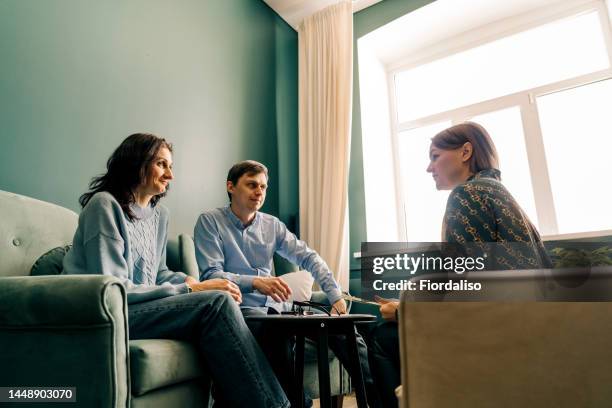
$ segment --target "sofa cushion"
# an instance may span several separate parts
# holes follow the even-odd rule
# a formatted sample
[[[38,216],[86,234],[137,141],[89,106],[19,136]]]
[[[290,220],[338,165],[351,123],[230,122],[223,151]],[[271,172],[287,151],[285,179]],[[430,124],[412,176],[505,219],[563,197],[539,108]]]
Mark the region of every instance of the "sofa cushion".
[[[290,288],[292,292],[289,299],[290,302],[295,301],[310,301],[312,294],[312,288],[314,280],[311,274],[307,271],[302,271],[304,270],[283,274],[280,278],[286,282]]]
[[[31,268],[30,273],[31,276],[51,275],[60,275],[63,269],[63,258],[70,249],[72,245],[67,245],[54,248],[39,257]]]
[[[330,389],[331,395],[336,395],[347,394],[351,392],[350,378],[348,373],[341,365],[338,359],[330,360],[329,366],[330,376]],[[314,364],[306,364],[304,368],[304,392],[309,399],[316,399],[320,397],[319,392],[318,367],[316,363]]]
[[[161,339],[153,339],[149,340],[130,340],[130,362],[132,394],[137,397],[151,390],[197,378],[201,376],[200,361],[196,349],[192,344],[181,341]]]

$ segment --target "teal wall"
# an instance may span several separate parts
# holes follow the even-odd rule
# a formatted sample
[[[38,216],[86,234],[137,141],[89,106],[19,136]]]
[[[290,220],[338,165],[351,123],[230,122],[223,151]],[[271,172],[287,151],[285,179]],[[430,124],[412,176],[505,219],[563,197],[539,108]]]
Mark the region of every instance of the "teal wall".
[[[299,181],[298,118],[298,50],[297,33],[286,24],[281,18],[277,17],[275,23],[276,37],[276,70],[275,75],[276,81],[275,116],[275,132],[277,136],[277,150],[278,170],[276,176],[279,194],[278,201],[278,211],[280,219],[284,221],[293,232],[296,228],[299,215]]]
[[[361,241],[367,241],[364,182],[363,171],[363,159],[359,86],[359,76],[357,40],[361,37],[386,24],[427,4],[434,0],[384,0],[355,14],[353,19],[354,25],[354,73],[352,124],[351,157],[351,162],[349,178],[349,206],[350,228],[350,245],[351,267],[352,276],[358,276],[360,266],[359,261],[353,258],[353,254],[360,251]]]
[[[201,210],[226,204],[225,177],[230,164],[249,157],[266,163],[271,171],[270,189],[265,209],[288,220],[297,213],[297,34],[260,0],[47,0],[1,0],[0,9],[0,188],[59,204],[78,211],[77,197],[85,191],[91,177],[103,171],[106,159],[123,138],[134,132],[147,131],[164,136],[174,144],[175,180],[164,203],[171,211],[171,233],[192,231],[197,216]]]

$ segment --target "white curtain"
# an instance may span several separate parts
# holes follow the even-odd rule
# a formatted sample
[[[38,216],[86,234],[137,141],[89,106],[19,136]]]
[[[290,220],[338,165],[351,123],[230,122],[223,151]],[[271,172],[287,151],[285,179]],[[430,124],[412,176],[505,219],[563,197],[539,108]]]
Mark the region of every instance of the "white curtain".
[[[352,98],[353,44],[353,26],[352,5],[350,1],[343,2],[327,8],[304,20],[298,30],[299,52],[299,125],[300,233],[302,238],[325,259],[343,290],[348,290],[349,273],[348,216],[348,174],[349,166]]]

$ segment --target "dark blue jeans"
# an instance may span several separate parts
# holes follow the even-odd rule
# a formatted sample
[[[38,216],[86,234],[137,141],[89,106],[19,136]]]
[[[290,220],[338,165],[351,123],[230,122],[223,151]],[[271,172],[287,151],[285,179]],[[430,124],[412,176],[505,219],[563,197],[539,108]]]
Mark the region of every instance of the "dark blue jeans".
[[[163,298],[128,306],[130,339],[164,338],[190,341],[195,345],[225,403],[233,407],[289,407],[289,402],[257,343],[246,324],[237,304],[227,292],[217,291],[203,291]]]
[[[398,331],[398,324],[395,322],[383,322],[376,327],[372,334],[372,340],[370,350],[370,359],[372,372],[375,382],[383,407],[388,407],[397,406],[398,402],[394,390],[401,384],[399,340]]]

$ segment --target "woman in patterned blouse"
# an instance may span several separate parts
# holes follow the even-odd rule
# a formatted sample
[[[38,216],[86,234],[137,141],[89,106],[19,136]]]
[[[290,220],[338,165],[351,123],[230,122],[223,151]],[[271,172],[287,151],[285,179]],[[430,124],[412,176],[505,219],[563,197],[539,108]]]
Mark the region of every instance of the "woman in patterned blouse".
[[[479,247],[493,249],[493,263],[486,266],[496,269],[534,269],[551,266],[551,264],[538,232],[516,201],[501,182],[501,174],[498,168],[498,156],[494,145],[487,131],[481,126],[472,122],[465,122],[442,131],[433,138],[429,151],[430,161],[427,171],[432,174],[438,190],[452,190],[447,203],[442,230],[442,241],[466,245],[452,246],[466,252]],[[386,322],[376,327],[371,335],[371,369],[384,406],[396,405],[394,390],[401,382],[397,322],[399,302],[380,300],[380,314]]]
[[[472,122],[465,122],[449,128],[437,134],[432,140],[429,153],[431,162],[426,170],[432,174],[438,190],[452,190],[447,203],[442,230],[442,241],[461,244],[474,243],[495,242],[495,264],[498,269],[533,269],[550,266],[550,261],[547,255],[538,232],[514,198],[501,182],[497,152],[489,134],[482,126]]]

